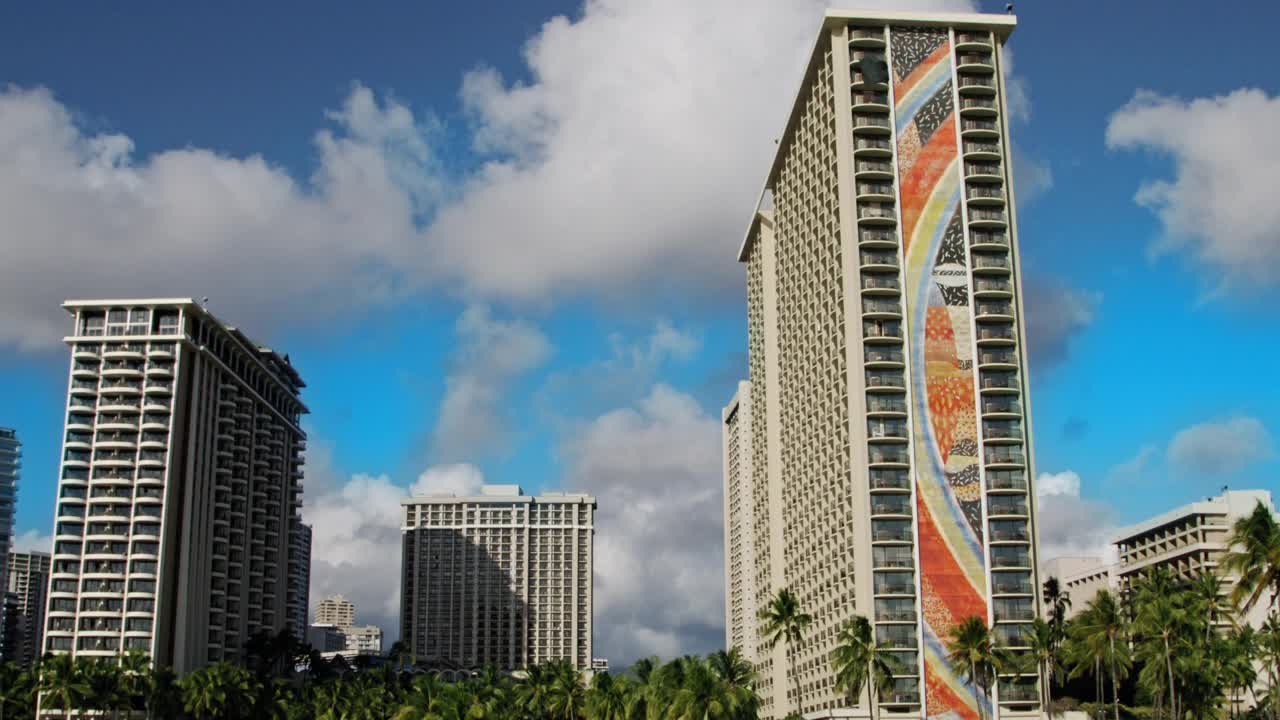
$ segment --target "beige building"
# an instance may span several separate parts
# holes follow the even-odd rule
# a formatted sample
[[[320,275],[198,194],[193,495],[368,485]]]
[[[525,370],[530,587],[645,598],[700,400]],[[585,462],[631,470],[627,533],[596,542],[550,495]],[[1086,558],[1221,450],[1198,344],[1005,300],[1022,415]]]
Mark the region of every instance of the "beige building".
[[[489,665],[508,671],[547,661],[564,659],[583,671],[589,669],[592,657],[593,545],[596,499],[580,493],[546,493],[537,497],[525,496],[516,485],[485,485],[478,496],[455,497],[450,495],[415,497],[404,501],[403,550],[401,589],[401,637],[415,661],[430,666],[455,669],[478,668]]]
[[[296,555],[295,532],[300,523],[303,433],[299,425],[303,382],[286,357],[271,351],[189,299],[67,301],[64,306],[73,317],[65,431],[55,514],[54,541],[44,643],[47,651],[85,657],[110,657],[137,648],[180,675],[215,661],[240,661],[247,640],[259,631],[277,632],[305,611],[305,597],[289,586],[290,569],[310,562]]]
[[[14,600],[13,608],[17,617],[5,619],[5,631],[3,653],[4,659],[28,668],[41,656],[47,591],[49,582],[50,554],[42,552],[23,552],[13,551],[8,554],[7,592]]]
[[[754,656],[757,640],[757,613],[754,590],[755,568],[752,528],[754,523],[753,502],[751,491],[751,433],[750,382],[739,382],[737,391],[722,413],[723,431],[724,513],[726,648],[736,647],[749,656]]]
[[[856,613],[872,619],[878,643],[896,660],[899,677],[879,706],[884,715],[977,716],[979,703],[994,705],[993,717],[1039,716],[1035,674],[1000,676],[991,698],[979,698],[945,659],[945,640],[953,626],[972,615],[992,624],[999,643],[1017,647],[1039,610],[1030,419],[1013,182],[1010,174],[1003,47],[1016,22],[1012,15],[826,12],[738,257],[747,278],[749,385],[724,412],[728,640],[735,643],[751,632],[747,614],[765,606],[779,588],[790,588],[813,619],[803,646],[766,651],[741,640],[759,669],[763,717],[869,716],[868,697],[851,708],[836,687],[829,659],[840,629]]]
[[[1078,615],[1100,590],[1106,589],[1114,592],[1118,590],[1116,565],[1106,563],[1101,557],[1062,557],[1044,562],[1041,568],[1041,578],[1046,580],[1052,576],[1059,580],[1060,589],[1069,599],[1071,603],[1066,615],[1068,619]],[[1044,611],[1046,617],[1050,611],[1046,600]]]
[[[369,625],[371,626],[355,626],[342,628],[341,632],[345,635],[344,648],[345,652],[350,655],[378,655],[382,654],[383,638],[383,632],[379,626]]]
[[[330,596],[323,599],[316,605],[313,624],[318,625],[331,625],[341,628],[352,627],[355,623],[356,612],[354,604],[340,594]]]
[[[1217,573],[1226,578],[1228,594],[1238,578],[1227,573],[1221,566],[1222,557],[1230,550],[1228,539],[1234,521],[1250,514],[1260,502],[1275,515],[1276,509],[1270,492],[1263,490],[1225,491],[1220,495],[1186,505],[1120,530],[1113,541],[1119,553],[1119,564],[1116,570],[1118,586],[1125,592],[1142,573],[1156,566],[1168,568],[1175,576],[1191,578],[1205,571]],[[1264,622],[1269,608],[1265,597],[1243,621],[1256,628]]]

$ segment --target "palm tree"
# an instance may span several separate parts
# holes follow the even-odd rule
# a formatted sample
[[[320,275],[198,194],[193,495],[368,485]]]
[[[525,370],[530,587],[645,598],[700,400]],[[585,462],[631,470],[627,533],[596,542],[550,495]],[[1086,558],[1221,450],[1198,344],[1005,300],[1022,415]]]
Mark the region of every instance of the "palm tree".
[[[590,717],[594,720],[625,720],[627,712],[629,682],[624,676],[616,677],[606,672],[594,675],[588,690],[586,704]]]
[[[128,652],[121,660],[118,681],[131,709],[140,700],[149,719],[151,713],[149,705],[150,691],[153,682],[151,662],[147,655],[140,650],[135,649]]]
[[[744,658],[737,647],[733,647],[726,651],[718,651],[707,657],[707,664],[724,685],[732,707],[736,716],[746,719],[754,719],[758,713],[759,699],[755,691],[756,672],[752,664]]]
[[[759,617],[764,623],[761,631],[766,637],[766,646],[771,650],[780,642],[785,642],[787,648],[791,675],[795,682],[795,692],[796,712],[800,710],[800,690],[799,677],[795,670],[795,652],[803,642],[804,633],[812,621],[812,616],[802,611],[798,598],[788,588],[781,588],[767,606],[759,611]]]
[[[1272,614],[1277,614],[1276,606],[1280,599],[1280,525],[1260,500],[1250,515],[1237,519],[1234,523],[1228,540],[1231,550],[1223,557],[1222,566],[1239,578],[1231,596],[1232,602],[1243,612],[1248,612],[1257,604],[1263,593],[1270,590]]]
[[[237,716],[253,695],[250,674],[240,667],[225,663],[216,663],[193,672],[180,680],[185,710],[199,719],[218,720]]]
[[[1066,614],[1071,606],[1071,599],[1068,593],[1063,591],[1058,578],[1050,576],[1043,584],[1043,598],[1050,610],[1050,621],[1055,637],[1055,648],[1065,638]]]
[[[729,720],[738,716],[738,708],[734,706],[736,698],[727,689],[725,684],[708,665],[697,661],[686,663],[682,685],[675,691],[668,713],[669,720]]]
[[[1213,628],[1229,616],[1229,609],[1225,606],[1223,601],[1225,584],[1217,574],[1207,571],[1203,571],[1189,584],[1190,599],[1197,604],[1205,622],[1204,642],[1207,644]]]
[[[24,710],[28,703],[31,691],[31,679],[29,674],[21,670],[16,664],[9,662],[0,663],[0,720],[4,718],[5,710],[10,708],[20,713]]]
[[[583,715],[586,699],[586,693],[580,674],[569,662],[560,661],[552,664],[552,676],[551,689],[548,699],[547,709],[552,717],[562,720],[577,720]]]
[[[1071,625],[1072,634],[1077,643],[1078,662],[1076,673],[1080,671],[1080,661],[1092,661],[1096,667],[1107,665],[1112,684],[1115,720],[1119,720],[1119,708],[1118,685],[1122,672],[1127,675],[1130,665],[1127,640],[1128,636],[1126,620],[1114,595],[1105,589],[1100,590]]]
[[[1029,631],[1024,634],[1024,644],[1028,646],[1038,666],[1042,689],[1042,701],[1046,714],[1052,717],[1051,705],[1052,701],[1051,683],[1060,671],[1060,663],[1058,657],[1058,632],[1053,625],[1040,618],[1035,618],[1032,622]]]
[[[79,667],[68,654],[47,655],[39,666],[39,677],[37,685],[42,702],[62,710],[65,718],[73,708],[80,707],[90,696],[92,691],[82,674]]]
[[[951,629],[948,641],[948,660],[956,672],[963,674],[971,685],[977,690],[976,702],[980,719],[985,717],[986,704],[991,680],[994,675],[997,658],[991,630],[980,616],[974,615],[966,618]]]
[[[877,696],[893,685],[893,669],[877,647],[872,626],[867,617],[856,615],[840,628],[831,658],[837,690],[846,693],[851,706],[857,703],[856,698],[866,688],[873,718],[879,718]]]

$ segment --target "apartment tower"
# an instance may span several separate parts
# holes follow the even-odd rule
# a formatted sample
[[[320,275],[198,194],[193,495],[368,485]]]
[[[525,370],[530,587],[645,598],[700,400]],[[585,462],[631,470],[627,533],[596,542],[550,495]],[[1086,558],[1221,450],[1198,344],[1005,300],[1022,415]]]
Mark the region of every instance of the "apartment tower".
[[[341,628],[354,626],[356,613],[354,605],[341,594],[325,597],[317,604],[314,614],[314,625],[331,625]]]
[[[41,654],[51,555],[43,552],[9,552],[7,560],[7,593],[13,600],[14,618],[6,618],[3,654],[4,659],[28,668]]]
[[[417,662],[444,669],[470,669],[490,665],[508,671],[551,660],[566,660],[582,671],[590,668],[592,658],[593,542],[596,500],[580,493],[548,493],[535,497],[523,495],[518,485],[485,485],[478,496],[423,496],[404,500],[401,639]]]
[[[726,648],[734,647],[753,658],[758,638],[756,595],[754,591],[755,575],[754,549],[752,539],[754,518],[753,507],[751,457],[751,383],[743,381],[738,383],[736,392],[722,413],[722,449],[724,476],[723,496],[724,508]]]
[[[46,651],[103,658],[139,648],[159,663],[181,674],[215,661],[240,659],[246,641],[258,631],[279,632],[298,611],[299,599],[289,586],[290,569],[310,561],[297,556],[304,434],[299,426],[301,379],[285,357],[261,345],[189,299],[67,301],[64,306],[73,317],[66,424],[58,492],[45,641]]]
[[[1001,48],[1017,22],[1009,15],[827,12],[739,255],[747,274],[750,436],[737,438],[738,473],[749,466],[750,523],[727,518],[734,544],[751,543],[753,577],[730,589],[729,608],[751,596],[759,609],[781,588],[790,588],[814,620],[802,646],[750,649],[759,668],[764,714],[777,719],[796,711],[809,717],[869,714],[866,694],[851,708],[836,687],[829,659],[840,629],[855,613],[871,619],[878,644],[896,661],[895,685],[878,702],[883,714],[978,719],[980,702],[992,718],[1039,715],[1035,675],[1002,675],[989,694],[969,686],[945,659],[949,632],[971,616],[994,625],[997,643],[1015,647],[1039,610],[1026,363]],[[726,413],[725,434],[736,432],[743,403],[736,414]]]
[[[14,429],[0,427],[0,553],[0,557],[7,558],[12,547],[13,523],[18,482],[21,466],[21,452],[22,446]],[[0,588],[8,587],[5,574],[9,563],[0,563]],[[3,610],[0,610],[0,625],[4,625]],[[0,648],[7,654],[8,648]]]

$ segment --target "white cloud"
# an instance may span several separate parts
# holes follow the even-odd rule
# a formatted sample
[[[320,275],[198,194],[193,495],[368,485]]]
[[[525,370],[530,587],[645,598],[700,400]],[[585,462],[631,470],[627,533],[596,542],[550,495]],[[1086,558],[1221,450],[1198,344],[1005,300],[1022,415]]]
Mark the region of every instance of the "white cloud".
[[[1038,496],[1061,496],[1065,495],[1079,497],[1081,485],[1080,475],[1073,471],[1067,470],[1059,473],[1041,473],[1037,480],[1036,491]]]
[[[1211,476],[1228,474],[1244,468],[1256,461],[1270,457],[1273,451],[1272,439],[1265,426],[1255,418],[1243,416],[1220,421],[1206,422],[1183,429],[1174,435],[1167,449],[1167,460],[1171,467],[1184,472],[1197,473]]]
[[[472,306],[463,312],[456,324],[457,348],[454,353],[452,370],[445,379],[445,392],[432,435],[433,459],[445,461],[467,459],[505,449],[512,435],[508,397],[509,385],[516,378],[546,361],[551,352],[551,345],[540,330],[522,321],[502,321],[494,318],[486,306]]]
[[[1173,159],[1173,177],[1144,181],[1134,199],[1157,214],[1164,227],[1165,236],[1154,248],[1155,252],[1184,251],[1195,261],[1218,269],[1225,287],[1256,287],[1280,285],[1280,203],[1275,202],[1274,189],[1280,185],[1280,139],[1273,130],[1280,124],[1280,99],[1257,89],[1240,89],[1226,95],[1189,101],[1142,90],[1111,116],[1105,135],[1109,149],[1145,149]]]
[[[723,643],[723,575],[719,421],[703,412],[692,397],[663,385],[656,385],[639,404],[605,413],[570,435],[562,450],[569,467],[564,488],[594,493],[599,505],[595,556],[596,652],[619,665],[651,653],[665,655],[712,650]]]
[[[1073,556],[1107,557],[1110,551],[1109,539],[1117,527],[1114,509],[1107,503],[1081,497],[1081,478],[1075,471],[1065,470],[1057,473],[1041,473],[1037,480],[1037,518],[1040,560],[1045,561],[1060,557]]]
[[[1153,445],[1143,445],[1133,457],[1112,467],[1108,473],[1108,479],[1112,481],[1129,481],[1140,479],[1144,472],[1158,455],[1158,449]]]
[[[412,215],[428,204],[430,178],[438,174],[428,147],[430,124],[417,124],[406,108],[390,99],[379,104],[367,88],[355,86],[341,109],[328,114],[335,127],[315,134],[318,168],[308,182],[300,183],[262,157],[232,158],[199,148],[166,151],[135,159],[132,139],[122,134],[87,134],[74,121],[73,114],[44,89],[0,88],[0,213],[6,228],[0,243],[7,267],[17,269],[0,286],[0,344],[29,348],[50,348],[68,327],[59,303],[68,297],[211,296],[211,309],[260,333],[291,323],[351,315],[349,311],[401,297],[406,290],[404,274],[394,268],[415,255],[416,238]]]
[[[18,534],[13,539],[12,547],[15,552],[34,552],[51,553],[53,542],[52,536],[31,528]]]
[[[343,594],[356,605],[358,623],[379,625],[390,640],[399,636],[402,500],[412,494],[451,492],[462,494],[476,490],[483,481],[482,473],[474,466],[461,464],[428,468],[409,489],[394,483],[385,475],[356,474],[344,483],[331,483],[324,491],[307,493],[303,508],[303,519],[313,528],[311,578],[311,604],[330,594]],[[314,474],[308,466],[308,478]]]

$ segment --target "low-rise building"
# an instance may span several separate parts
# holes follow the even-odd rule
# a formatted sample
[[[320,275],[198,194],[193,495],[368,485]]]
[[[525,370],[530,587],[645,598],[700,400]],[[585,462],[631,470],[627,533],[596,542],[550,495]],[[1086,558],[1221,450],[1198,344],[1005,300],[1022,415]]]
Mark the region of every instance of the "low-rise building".
[[[1047,579],[1053,577],[1058,579],[1060,591],[1070,599],[1070,605],[1065,616],[1069,619],[1080,613],[1100,590],[1107,589],[1114,592],[1117,588],[1116,582],[1115,565],[1107,563],[1101,557],[1059,557],[1045,562],[1042,566],[1041,577]],[[1051,609],[1046,601],[1044,613],[1046,617],[1050,614]]]

